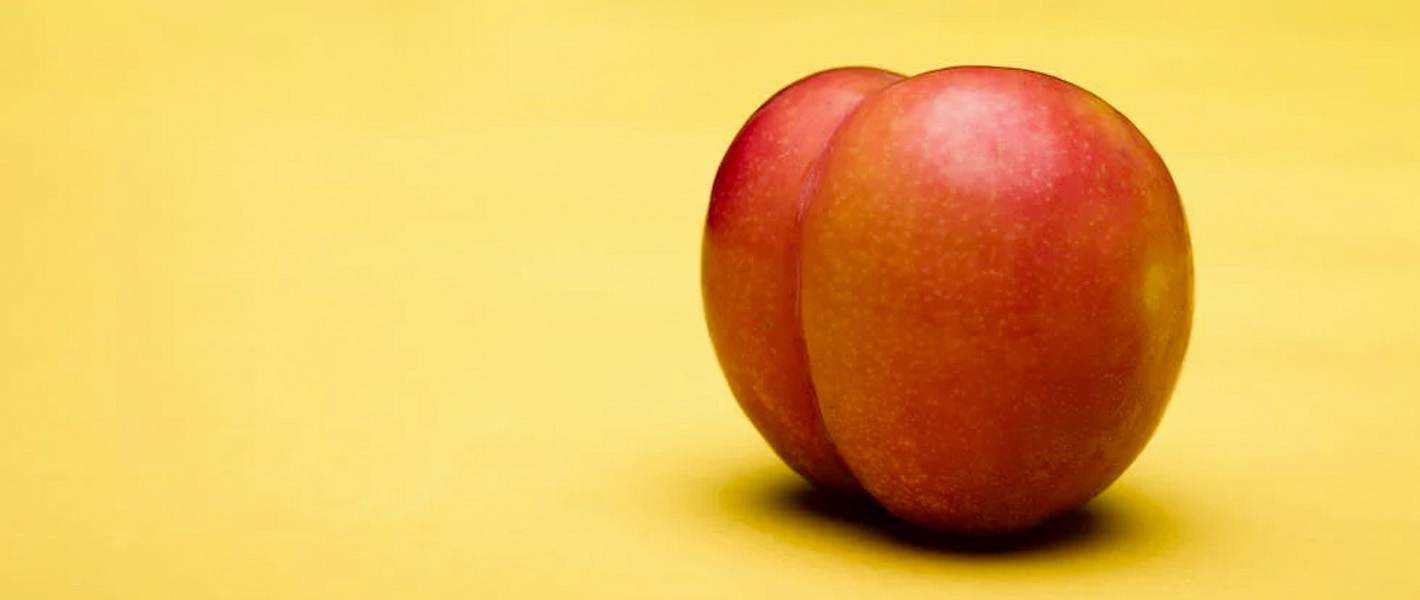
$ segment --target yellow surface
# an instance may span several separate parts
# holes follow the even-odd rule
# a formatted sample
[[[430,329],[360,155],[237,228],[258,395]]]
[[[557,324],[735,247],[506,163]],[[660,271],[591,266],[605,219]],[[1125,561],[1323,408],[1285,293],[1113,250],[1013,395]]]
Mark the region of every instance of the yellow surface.
[[[811,598],[1083,596],[1123,598],[1420,597],[1420,147],[1420,11],[1415,3],[1333,2],[1325,9],[1280,2],[1147,3],[552,2],[263,0],[252,2],[3,2],[0,14],[0,598]],[[777,87],[821,67],[865,63],[912,72],[958,63],[1004,64],[1050,71],[1098,92],[1132,118],[1166,156],[1186,200],[1197,253],[1198,298],[1194,340],[1173,405],[1153,443],[1122,481],[1062,531],[1007,553],[906,541],[871,513],[824,506],[778,464],[735,407],[713,359],[700,312],[697,271],[701,221],[718,158],[747,114]]]

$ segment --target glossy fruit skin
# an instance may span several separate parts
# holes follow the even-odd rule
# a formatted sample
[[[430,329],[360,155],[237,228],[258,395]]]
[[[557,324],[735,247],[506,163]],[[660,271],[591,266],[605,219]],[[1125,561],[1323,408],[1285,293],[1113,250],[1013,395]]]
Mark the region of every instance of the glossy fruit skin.
[[[742,410],[774,450],[791,468],[818,486],[835,489],[854,489],[858,487],[825,436],[810,381],[797,308],[798,219],[808,173],[836,128],[858,103],[870,94],[902,79],[900,75],[872,68],[838,68],[808,76],[779,91],[751,116],[729,147],[716,176],[702,242],[702,294],[708,330],[721,367]]]
[[[1028,528],[1093,498],[1118,477],[1140,453],[1160,421],[1181,368],[1191,328],[1193,276],[1189,236],[1178,193],[1160,157],[1129,121],[1094,95],[1056,78],[1023,70],[967,67],[925,73],[872,96],[843,124],[827,150],[804,217],[801,252],[802,324],[821,412],[835,447],[866,490],[895,515],[931,527],[965,533],[1007,533]]]
[[[1169,402],[1188,344],[1193,308],[1192,250],[1181,200],[1165,164],[1139,130],[1104,101],[1061,79],[1030,71],[991,67],[954,67],[912,77],[869,94],[838,126],[801,185],[805,204],[794,225],[777,226],[797,247],[798,329],[807,358],[809,388],[831,451],[875,500],[904,520],[956,534],[989,535],[1021,532],[1092,499],[1123,473],[1151,438]],[[734,361],[744,346],[728,346],[720,353]],[[742,292],[737,302],[764,302],[753,292]]]

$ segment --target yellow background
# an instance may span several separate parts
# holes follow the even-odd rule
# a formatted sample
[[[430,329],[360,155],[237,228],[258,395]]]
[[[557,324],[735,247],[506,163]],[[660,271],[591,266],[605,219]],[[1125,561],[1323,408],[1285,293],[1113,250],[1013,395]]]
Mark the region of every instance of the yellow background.
[[[1420,181],[1420,11],[1413,2],[931,2],[529,2],[353,0],[79,2],[14,0],[0,4],[0,596],[7,598],[501,598],[950,597],[1040,595],[1107,597],[1420,597]],[[1021,66],[1054,73],[1100,94],[1133,119],[1166,157],[1185,199],[1197,250],[1197,323],[1181,382],[1160,433],[1131,471],[1063,533],[1001,553],[909,541],[871,514],[825,506],[776,461],[731,401],[705,336],[697,284],[700,229],[717,160],[744,118],[778,87],[819,68],[864,63],[911,73],[963,62]]]

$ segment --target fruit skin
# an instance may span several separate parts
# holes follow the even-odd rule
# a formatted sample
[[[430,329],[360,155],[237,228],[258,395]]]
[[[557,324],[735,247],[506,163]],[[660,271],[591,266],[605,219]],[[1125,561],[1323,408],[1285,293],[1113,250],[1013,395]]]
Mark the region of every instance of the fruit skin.
[[[740,407],[778,455],[801,476],[824,488],[855,489],[856,485],[823,432],[804,353],[797,299],[798,219],[807,173],[842,120],[869,94],[902,79],[900,75],[873,68],[840,68],[814,74],[790,85],[773,96],[750,117],[728,149],[715,178],[702,244],[702,292],[708,330],[722,370]]]
[[[1030,71],[989,67],[957,67],[922,74],[872,95],[843,123],[823,156],[802,223],[801,268],[802,325],[819,408],[834,446],[863,487],[893,514],[915,523],[959,534],[1003,534],[1021,531],[1090,500],[1116,479],[1140,453],[1159,423],[1179,374],[1190,335],[1193,301],[1193,270],[1188,230],[1177,190],[1161,158],[1129,121],[1097,97],[1064,81]]]

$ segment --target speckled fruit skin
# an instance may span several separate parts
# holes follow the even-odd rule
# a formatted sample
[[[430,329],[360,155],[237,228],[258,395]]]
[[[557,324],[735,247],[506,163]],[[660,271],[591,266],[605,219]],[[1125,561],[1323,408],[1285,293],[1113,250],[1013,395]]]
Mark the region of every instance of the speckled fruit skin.
[[[1102,100],[1062,80],[1026,70],[959,66],[919,75],[871,95],[841,126],[826,149],[803,216],[801,247],[801,317],[813,385],[830,440],[860,484],[892,513],[911,522],[960,534],[1004,534],[1022,531],[1090,500],[1115,480],[1137,457],[1159,424],[1180,371],[1192,326],[1193,276],[1190,240],[1180,198],[1162,160],[1136,127]]]
[[[1189,340],[1193,306],[1192,252],[1183,207],[1166,166],[1142,134],[1110,105],[1074,85],[1040,73],[996,67],[954,67],[911,77],[865,68],[829,70],[801,80],[778,93],[756,112],[732,143],[716,176],[703,242],[702,287],[710,336],[732,391],[752,422],[786,463],[819,487],[862,489],[903,520],[956,534],[991,535],[1021,532],[1088,501],[1114,481],[1136,458],[1158,426],[1176,383]]]
[[[820,156],[834,130],[865,97],[903,78],[899,75],[872,68],[839,68],[811,75],[779,91],[750,117],[730,146],[715,178],[702,246],[702,291],[708,330],[719,361],[733,393],[745,414],[777,453],[791,468],[818,486],[834,489],[858,488],[825,435],[810,382],[798,312],[797,275],[799,229],[798,220],[810,165]]]

